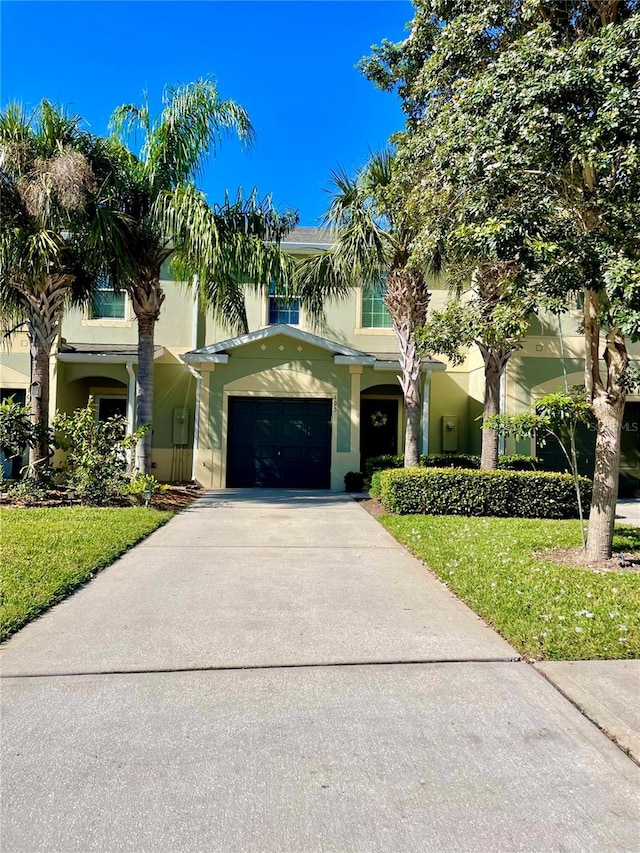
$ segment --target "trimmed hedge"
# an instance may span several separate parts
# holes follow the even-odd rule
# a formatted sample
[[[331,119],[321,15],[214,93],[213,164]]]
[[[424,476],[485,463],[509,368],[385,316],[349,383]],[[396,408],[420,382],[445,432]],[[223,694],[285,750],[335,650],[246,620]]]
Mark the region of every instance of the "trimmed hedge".
[[[480,469],[480,457],[476,455],[464,454],[442,454],[440,455],[420,455],[419,462],[419,467],[436,468]],[[537,470],[542,467],[543,461],[533,456],[514,455],[499,456],[498,469],[503,470]],[[369,458],[365,464],[366,474],[370,479],[376,471],[402,468],[404,464],[404,456],[383,455]]]
[[[377,471],[372,480],[371,495],[379,498],[385,509],[398,514],[455,515],[541,518],[575,518],[578,514],[574,482],[571,475],[546,472],[492,471],[418,468]],[[591,499],[591,480],[580,478],[581,496],[584,508],[588,507]]]

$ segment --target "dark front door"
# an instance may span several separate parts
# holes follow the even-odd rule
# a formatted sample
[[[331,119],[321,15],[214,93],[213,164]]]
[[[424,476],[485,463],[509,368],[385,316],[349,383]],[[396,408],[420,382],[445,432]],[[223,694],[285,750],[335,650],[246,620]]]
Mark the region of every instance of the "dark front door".
[[[227,487],[330,488],[331,437],[331,401],[327,399],[308,399],[252,398],[232,397],[229,402],[229,420],[227,462]]]
[[[368,458],[388,454],[397,455],[398,414],[398,398],[380,399],[373,399],[361,398],[361,405],[360,420],[361,428],[360,437],[362,466]]]

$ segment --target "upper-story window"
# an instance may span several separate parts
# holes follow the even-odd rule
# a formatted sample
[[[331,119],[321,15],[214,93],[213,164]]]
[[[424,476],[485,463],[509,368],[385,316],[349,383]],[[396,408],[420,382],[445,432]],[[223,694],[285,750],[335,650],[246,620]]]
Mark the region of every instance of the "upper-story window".
[[[282,324],[299,325],[300,319],[300,300],[298,299],[285,296],[278,292],[278,285],[272,280],[268,293],[267,319],[268,325]]]
[[[361,319],[361,324],[363,328],[393,328],[392,321],[386,306],[383,301],[385,286],[383,282],[380,283],[363,285],[362,290]]]
[[[125,320],[126,295],[123,290],[115,291],[111,278],[106,278],[98,284],[97,289],[92,299],[91,306],[91,319],[95,320],[104,319]]]

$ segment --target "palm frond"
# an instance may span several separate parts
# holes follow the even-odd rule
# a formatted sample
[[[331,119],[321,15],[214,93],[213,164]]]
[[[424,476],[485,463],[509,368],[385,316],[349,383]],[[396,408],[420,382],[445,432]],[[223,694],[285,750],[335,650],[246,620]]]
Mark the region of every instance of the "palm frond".
[[[233,132],[241,141],[250,142],[253,137],[253,130],[246,111],[233,101],[221,99],[214,81],[201,79],[188,85],[167,88],[163,96],[164,108],[159,118],[148,133],[143,154],[153,186],[172,189],[184,182],[192,180],[200,176],[207,158],[215,152],[224,135]]]

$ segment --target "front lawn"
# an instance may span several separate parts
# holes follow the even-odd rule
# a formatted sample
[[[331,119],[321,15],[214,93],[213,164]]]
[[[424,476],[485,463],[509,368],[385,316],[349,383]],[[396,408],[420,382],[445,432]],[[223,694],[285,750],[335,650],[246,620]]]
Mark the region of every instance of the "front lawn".
[[[604,572],[555,564],[548,556],[535,553],[549,549],[578,547],[580,541],[578,523],[574,521],[542,521],[535,519],[473,518],[453,516],[401,516],[383,515],[379,519],[388,530],[421,560],[449,587],[477,613],[494,627],[523,655],[532,659],[564,660],[640,658],[640,572]],[[617,528],[614,549],[626,552],[640,550],[640,528]]]
[[[29,621],[90,578],[95,572],[111,563],[123,552],[170,518],[174,514],[143,507],[107,508],[57,507],[58,508],[9,509],[1,511],[0,519],[0,641],[5,639]]]

